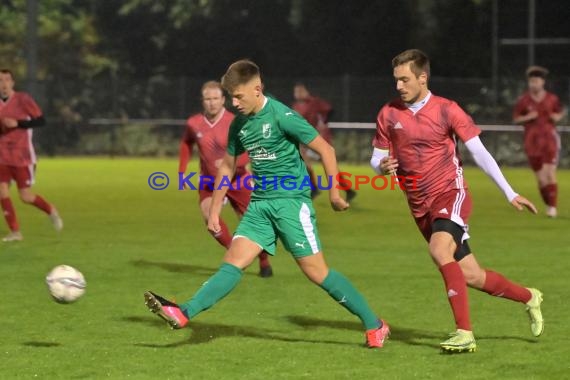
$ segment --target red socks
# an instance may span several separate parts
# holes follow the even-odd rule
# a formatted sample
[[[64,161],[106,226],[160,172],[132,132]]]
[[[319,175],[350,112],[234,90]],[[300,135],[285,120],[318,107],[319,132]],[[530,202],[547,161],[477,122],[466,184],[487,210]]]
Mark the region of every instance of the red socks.
[[[501,297],[516,301],[523,303],[527,303],[531,299],[532,295],[529,290],[521,286],[510,281],[500,274],[486,269],[486,278],[484,286],[481,290],[489,294],[497,297]]]
[[[4,216],[9,228],[12,232],[19,231],[19,226],[13,205],[10,198],[1,198],[0,201]]]
[[[461,329],[470,331],[472,330],[470,321],[467,288],[466,282],[460,266],[457,262],[451,262],[444,265],[439,268],[444,280],[450,305],[452,309],[456,324],[457,329]]]
[[[465,330],[471,330],[468,305],[467,288],[464,276],[458,263],[452,262],[440,267],[440,271],[444,279],[449,300],[454,316],[457,328]],[[517,284],[510,281],[500,274],[486,269],[486,279],[483,287],[481,290],[491,295],[523,303],[527,303],[531,299],[532,295],[529,290]]]
[[[218,234],[211,233],[214,238],[223,246],[226,248],[229,248],[232,240],[232,236],[229,231],[227,226],[221,218],[219,221],[221,230]],[[258,255],[260,268],[270,267],[269,256],[266,251],[263,251]]]
[[[36,195],[34,200],[32,203],[32,205],[43,211],[47,214],[51,214],[52,208],[53,207],[40,196]]]
[[[556,207],[557,205],[557,198],[558,188],[557,184],[550,184],[543,187],[540,187],[540,190],[541,196],[545,204],[552,207]]]
[[[0,201],[4,216],[9,227],[11,231],[19,231],[19,226],[11,199],[9,198],[2,198]],[[36,195],[35,199],[31,204],[39,209],[43,211],[47,214],[51,214],[53,207],[40,196]]]
[[[270,266],[270,264],[268,256],[269,256],[267,252],[266,251],[262,251],[258,256],[259,260],[259,264],[260,268],[265,268]]]

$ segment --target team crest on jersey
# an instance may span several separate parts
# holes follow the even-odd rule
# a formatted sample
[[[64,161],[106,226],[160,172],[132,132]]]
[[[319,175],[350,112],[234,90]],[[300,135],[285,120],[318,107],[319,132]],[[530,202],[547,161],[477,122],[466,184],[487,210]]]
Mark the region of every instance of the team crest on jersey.
[[[263,137],[267,139],[268,138],[271,136],[271,124],[267,123],[262,125],[262,131]]]
[[[203,137],[203,134],[200,132],[198,132],[196,136],[197,136],[198,140],[199,139]]]

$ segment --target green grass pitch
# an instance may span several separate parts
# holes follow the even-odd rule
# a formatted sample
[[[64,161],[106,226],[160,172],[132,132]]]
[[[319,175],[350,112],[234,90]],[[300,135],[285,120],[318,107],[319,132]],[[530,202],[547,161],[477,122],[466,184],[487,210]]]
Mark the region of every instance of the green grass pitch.
[[[440,275],[428,256],[425,244],[411,219],[403,195],[398,191],[375,191],[369,187],[362,188],[348,213],[336,213],[331,210],[324,192],[316,201],[319,230],[328,264],[346,274],[367,298],[374,309],[391,324],[393,333],[385,348],[379,351],[363,348],[364,337],[359,321],[304,278],[288,253],[280,247],[272,260],[275,276],[267,280],[257,277],[257,263],[248,269],[238,287],[224,300],[192,321],[191,329],[171,331],[143,305],[143,292],[149,289],[184,302],[218,267],[224,250],[208,235],[199,214],[196,192],[176,190],[176,160],[64,158],[40,160],[35,190],[58,207],[66,225],[60,235],[53,231],[47,217],[16,199],[14,188],[13,195],[25,241],[0,245],[1,378],[225,379],[340,379],[344,378],[425,379],[563,379],[570,373],[568,312],[570,260],[570,171],[559,171],[559,219],[547,219],[530,169],[504,169],[513,187],[541,207],[539,216],[514,210],[491,181],[480,170],[469,168],[465,172],[475,201],[470,223],[471,245],[482,266],[493,268],[519,283],[540,288],[545,294],[543,309],[547,327],[541,339],[532,338],[524,306],[471,290],[469,294],[478,352],[452,356],[439,354],[438,344],[454,327]],[[85,274],[88,285],[86,294],[75,304],[61,305],[51,301],[43,278],[57,264],[72,264]],[[153,171],[164,171],[173,178],[168,190],[151,191],[146,180]],[[371,174],[366,166],[346,166],[342,169],[360,174]],[[236,216],[227,206],[223,214],[233,230]],[[8,232],[3,222],[0,233]]]

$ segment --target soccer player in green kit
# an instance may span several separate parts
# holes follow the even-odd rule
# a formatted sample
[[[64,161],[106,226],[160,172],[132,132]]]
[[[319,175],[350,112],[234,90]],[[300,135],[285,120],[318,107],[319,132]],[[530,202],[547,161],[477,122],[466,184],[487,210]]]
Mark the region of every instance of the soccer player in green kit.
[[[247,151],[250,158],[255,183],[249,206],[238,226],[231,244],[218,271],[206,282],[188,302],[178,305],[150,291],[145,293],[145,303],[150,310],[166,321],[174,329],[185,327],[189,321],[201,312],[208,309],[232,291],[242,277],[242,272],[258,255],[263,248],[273,256],[278,238],[292,255],[308,279],[322,288],[341,305],[360,318],[366,331],[366,346],[373,348],[382,347],[390,332],[388,324],[377,317],[358,290],[341,273],[328,268],[323,255],[317,229],[315,213],[310,197],[311,187],[302,183],[307,183],[308,173],[299,151],[299,144],[304,144],[319,154],[326,174],[331,181],[329,194],[331,205],[335,211],[344,211],[350,206],[340,195],[337,180],[338,169],[334,150],[304,118],[283,104],[264,95],[259,66],[248,60],[241,60],[231,64],[221,82],[231,96],[233,104],[240,113],[232,123],[229,134],[227,152],[217,174],[209,217],[208,228],[214,233],[220,230],[219,220],[223,199],[236,168],[236,157]]]

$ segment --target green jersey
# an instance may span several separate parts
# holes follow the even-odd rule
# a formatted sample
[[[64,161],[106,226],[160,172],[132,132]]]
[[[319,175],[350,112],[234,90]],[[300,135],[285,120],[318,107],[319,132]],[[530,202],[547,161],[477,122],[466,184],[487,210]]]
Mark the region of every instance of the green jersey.
[[[277,100],[267,97],[267,102],[259,112],[253,115],[239,115],[232,122],[229,133],[227,151],[230,155],[238,156],[247,150],[251,164],[254,182],[252,200],[276,198],[287,198],[310,197],[311,186],[306,167],[299,150],[299,143],[308,144],[319,135],[316,129],[297,113]]]

